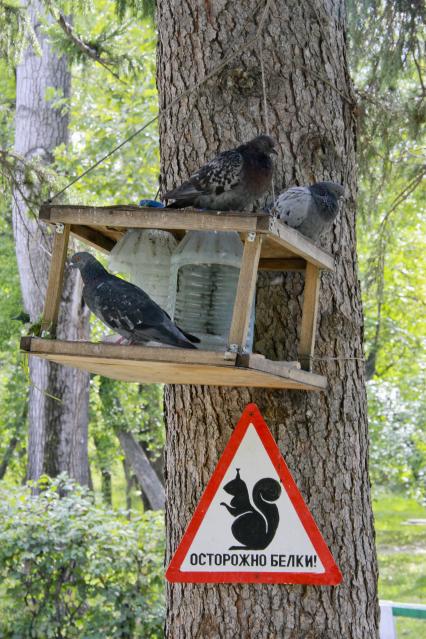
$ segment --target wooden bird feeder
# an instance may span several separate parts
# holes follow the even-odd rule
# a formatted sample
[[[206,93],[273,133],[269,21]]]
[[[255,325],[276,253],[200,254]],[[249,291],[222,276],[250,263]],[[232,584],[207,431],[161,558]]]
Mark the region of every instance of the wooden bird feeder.
[[[108,253],[129,228],[170,230],[180,239],[187,230],[238,232],[244,244],[243,254],[229,338],[229,349],[225,352],[217,352],[174,348],[67,341],[29,337],[22,338],[20,347],[31,355],[124,381],[151,383],[197,384],[229,386],[266,387],[285,389],[320,390],[326,388],[326,378],[311,372],[311,364],[314,350],[320,274],[321,269],[334,270],[334,259],[296,231],[264,213],[227,212],[183,210],[167,210],[126,206],[96,207],[64,205],[44,205],[40,211],[40,218],[56,228],[41,329],[54,335],[58,317],[64,270],[70,234],[97,249]],[[243,353],[243,346],[246,342],[258,269],[272,271],[304,271],[305,282],[298,362],[271,361],[260,355]]]

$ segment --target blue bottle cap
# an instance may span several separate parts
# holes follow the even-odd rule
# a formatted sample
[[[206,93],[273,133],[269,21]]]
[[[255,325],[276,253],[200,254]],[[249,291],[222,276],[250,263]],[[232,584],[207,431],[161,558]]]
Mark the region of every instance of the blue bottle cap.
[[[155,200],[146,199],[142,199],[139,203],[139,206],[144,207],[161,208],[165,208],[163,203]]]

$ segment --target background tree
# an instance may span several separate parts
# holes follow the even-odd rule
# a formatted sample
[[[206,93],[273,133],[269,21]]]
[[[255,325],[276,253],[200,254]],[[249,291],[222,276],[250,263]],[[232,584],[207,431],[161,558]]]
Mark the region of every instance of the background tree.
[[[67,100],[70,94],[70,75],[66,58],[55,53],[42,31],[42,20],[46,16],[42,3],[32,0],[26,6],[35,39],[26,49],[16,71],[15,151],[24,161],[15,177],[13,188],[13,226],[23,302],[32,322],[37,322],[41,315],[45,296],[52,237],[51,232],[35,219],[32,198],[36,202],[43,195],[30,185],[25,163],[36,161],[43,164],[52,163],[54,148],[68,141],[68,110],[66,104],[56,105],[47,99],[47,90],[53,90],[56,97]],[[28,464],[27,478],[36,479],[44,473],[54,476],[65,470],[82,484],[89,484],[89,474],[87,452],[88,393],[88,376],[85,372],[72,370],[32,357],[29,365],[31,382],[29,404]],[[79,339],[88,337],[88,315],[80,304],[81,284],[76,274],[67,271],[57,334],[58,338]]]
[[[170,385],[166,390],[167,440],[166,454],[168,557],[176,547],[242,409],[249,400],[258,403],[323,534],[344,574],[343,583],[335,589],[295,586],[213,585],[168,585],[167,637],[303,637],[336,636],[353,639],[377,636],[377,575],[367,462],[368,446],[362,341],[362,313],[355,250],[355,102],[347,66],[345,11],[343,2],[331,0],[316,4],[294,2],[194,3],[170,0],[157,3],[158,44],[158,86],[161,109],[185,89],[193,87],[231,52],[237,55],[221,72],[159,120],[163,189],[170,188],[220,149],[229,148],[265,129],[259,49],[262,45],[267,92],[267,113],[271,134],[278,139],[280,149],[276,171],[276,188],[328,178],[345,184],[349,198],[333,231],[323,245],[336,256],[336,273],[322,275],[316,369],[328,377],[329,391],[320,394]],[[304,279],[295,273],[281,277],[262,275],[258,280],[255,349],[274,359],[295,359]],[[243,44],[255,35],[262,15],[267,19],[256,47]]]
[[[39,3],[35,14],[5,2],[0,2],[0,23],[3,27],[0,42],[0,181],[0,203],[4,214],[1,220],[2,247],[0,280],[3,302],[0,312],[0,348],[4,374],[0,378],[0,396],[5,409],[0,424],[4,424],[0,447],[1,469],[22,473],[27,457],[26,437],[27,419],[15,419],[15,415],[27,415],[26,390],[29,386],[19,354],[19,338],[29,327],[11,319],[22,311],[18,277],[11,238],[11,185],[18,194],[14,204],[29,210],[20,217],[24,230],[46,239],[46,246],[31,245],[34,254],[39,247],[44,261],[38,260],[35,267],[42,287],[46,283],[51,235],[35,221],[39,204],[68,181],[66,176],[78,174],[112,148],[118,138],[127,137],[142,122],[156,114],[154,33],[151,25],[144,21],[140,23],[128,15],[117,18],[116,3],[106,0],[97,0],[95,12],[86,13],[83,6],[79,7],[69,30],[60,25],[67,3]],[[147,130],[134,145],[127,145],[122,152],[67,192],[72,201],[134,201],[155,194],[158,169],[157,136],[155,130]],[[34,101],[40,108],[35,117],[47,115],[53,122],[66,123],[72,134],[72,138],[54,135],[57,128],[52,127],[51,138],[41,140],[50,144],[48,163],[44,151],[41,156],[23,157],[12,152],[16,89],[14,65],[21,61],[23,65],[28,55],[35,69],[29,68],[27,78],[34,72],[25,98],[31,100],[31,90],[35,91]],[[151,393],[151,401],[147,401],[148,392],[139,393],[137,385],[121,385],[120,396],[125,412],[124,422],[133,424],[140,418],[138,440],[148,447],[161,436],[160,387]],[[92,435],[102,442],[103,454],[90,454],[95,469],[119,452],[109,422],[100,434],[99,422],[103,424],[101,410],[92,412]],[[38,397],[44,406],[53,401],[51,449],[53,462],[61,455],[62,463],[66,456],[55,447],[62,445],[57,437],[61,422],[58,417],[65,406],[50,397],[54,396],[62,401],[61,377],[55,389],[49,388]],[[55,84],[55,74],[41,78],[50,59],[53,66],[65,55],[73,70],[72,92],[67,96]],[[37,306],[33,319],[42,308],[44,292],[31,282],[25,281],[25,295],[30,296],[32,283],[37,293],[30,303]],[[81,292],[76,290],[73,304],[62,303],[61,324],[71,327],[67,312],[75,310]],[[41,464],[43,455],[41,438],[44,431],[40,427],[38,440],[32,436],[30,458],[37,454]],[[63,373],[75,380],[77,371],[58,367],[59,376]],[[102,339],[102,332],[97,325],[92,325],[92,339]],[[95,407],[98,384],[91,383],[91,393]],[[43,468],[53,474],[59,471],[58,463]],[[27,131],[26,140],[36,132],[18,127],[22,134]],[[145,10],[138,4],[131,10],[141,15]],[[43,384],[43,380],[34,384],[35,396]],[[24,250],[25,265],[30,269],[32,264]],[[87,53],[89,48],[97,53],[96,60]],[[19,425],[19,438],[15,436],[14,424]],[[45,7],[49,10],[49,19],[44,15]],[[67,433],[67,443],[75,443]],[[18,98],[18,106],[22,101],[22,90]]]

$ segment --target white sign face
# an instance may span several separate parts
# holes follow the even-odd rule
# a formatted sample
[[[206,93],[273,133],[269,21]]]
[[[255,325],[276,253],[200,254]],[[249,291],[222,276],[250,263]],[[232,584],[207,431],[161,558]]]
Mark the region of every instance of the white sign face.
[[[259,436],[251,423],[213,499],[181,567],[182,571],[206,571],[220,572],[237,567],[240,572],[252,572],[261,568],[273,572],[305,572],[324,573],[324,568],[308,536]]]
[[[166,577],[171,581],[206,582],[242,582],[336,584],[341,581],[341,575],[293,479],[269,430],[255,405],[251,404],[245,410],[217,466],[195,513],[166,573]]]

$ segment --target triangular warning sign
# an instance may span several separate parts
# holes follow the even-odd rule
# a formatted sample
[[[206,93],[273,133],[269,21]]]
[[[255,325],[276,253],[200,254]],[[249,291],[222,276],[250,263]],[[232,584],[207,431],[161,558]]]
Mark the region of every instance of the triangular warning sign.
[[[202,496],[200,502],[166,573],[167,580],[175,582],[211,582],[228,583],[237,582],[335,585],[341,582],[342,576],[296,485],[272,435],[255,404],[249,404],[244,411]]]

